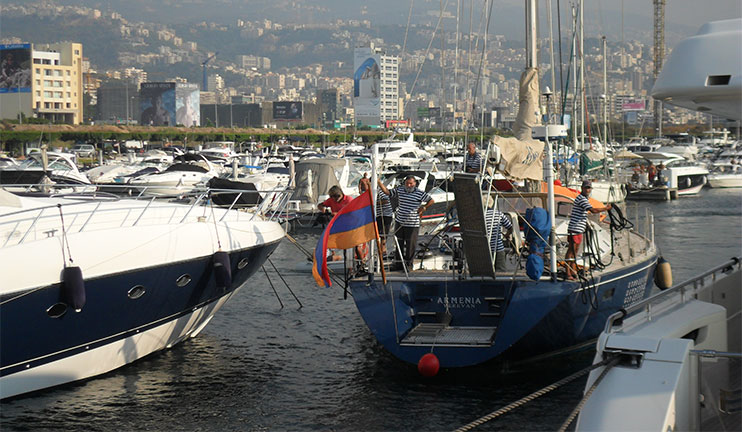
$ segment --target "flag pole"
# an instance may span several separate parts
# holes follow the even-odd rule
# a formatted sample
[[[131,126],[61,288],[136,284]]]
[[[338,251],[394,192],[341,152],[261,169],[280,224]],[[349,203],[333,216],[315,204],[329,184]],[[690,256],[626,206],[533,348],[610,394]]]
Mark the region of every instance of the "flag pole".
[[[372,147],[372,169],[371,188],[368,190],[371,195],[372,210],[375,218],[376,214],[376,207],[378,203],[376,202],[377,192],[377,168],[376,163],[378,159],[378,145],[373,144]],[[380,243],[380,238],[378,229],[378,225],[374,221],[374,225],[376,244],[376,249],[378,253],[380,268],[383,284],[386,285],[386,277],[383,259],[382,249]],[[373,267],[374,260],[373,248],[372,248],[369,260],[369,266],[370,274],[373,275],[375,271]]]

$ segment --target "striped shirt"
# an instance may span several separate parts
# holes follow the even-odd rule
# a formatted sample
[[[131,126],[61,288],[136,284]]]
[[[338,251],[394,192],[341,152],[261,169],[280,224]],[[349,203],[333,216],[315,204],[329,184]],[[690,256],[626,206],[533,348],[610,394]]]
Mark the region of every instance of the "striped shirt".
[[[494,252],[499,252],[505,249],[502,237],[502,226],[506,229],[512,229],[512,224],[509,218],[503,213],[498,210],[488,209],[486,212],[485,218],[487,226],[487,232],[490,237],[490,250]]]
[[[391,205],[391,201],[388,195],[379,189],[377,192],[376,211],[376,216],[377,218],[381,216],[388,217],[393,217],[393,210]],[[381,201],[387,201],[385,203]]]
[[[420,227],[420,217],[417,212],[422,203],[430,201],[432,198],[429,194],[415,187],[412,192],[407,192],[404,185],[400,185],[395,188],[390,190],[389,196],[392,198],[398,196],[398,205],[395,216],[395,219],[398,225],[406,227]]]
[[[482,159],[481,155],[476,151],[473,156],[467,152],[465,160],[465,172],[472,168],[476,172],[480,172],[482,167]]]
[[[587,197],[581,194],[575,198],[570,217],[570,221],[568,227],[568,234],[580,234],[585,233],[587,221],[587,212],[592,209],[592,207]]]

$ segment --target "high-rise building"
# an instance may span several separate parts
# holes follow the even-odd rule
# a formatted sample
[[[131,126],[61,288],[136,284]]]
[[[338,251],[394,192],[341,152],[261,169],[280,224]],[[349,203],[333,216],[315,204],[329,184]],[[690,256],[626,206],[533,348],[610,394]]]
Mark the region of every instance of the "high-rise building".
[[[380,119],[382,123],[388,120],[400,120],[399,95],[399,57],[390,55],[380,54],[381,66],[381,82]]]
[[[130,123],[135,124],[139,122],[140,115],[138,86],[134,83],[128,80],[120,81],[103,81],[97,91],[98,98],[97,105],[97,114],[96,119],[104,122],[117,123]]]
[[[27,117],[43,118],[55,123],[78,124],[83,120],[83,67],[82,44],[67,42],[54,44],[16,44],[0,45],[0,63],[2,70],[0,77],[0,118],[19,118],[20,113]]]
[[[218,92],[224,89],[224,79],[218,74],[210,74],[207,79],[207,87],[204,91]]]
[[[353,78],[354,86],[353,99],[356,125],[377,127],[388,120],[398,120],[400,116],[399,89],[399,57],[385,54],[379,48],[371,47],[356,47],[354,53],[354,73]]]
[[[320,119],[324,127],[331,127],[337,119],[338,105],[338,93],[337,89],[317,90],[317,101],[319,105],[321,119]]]

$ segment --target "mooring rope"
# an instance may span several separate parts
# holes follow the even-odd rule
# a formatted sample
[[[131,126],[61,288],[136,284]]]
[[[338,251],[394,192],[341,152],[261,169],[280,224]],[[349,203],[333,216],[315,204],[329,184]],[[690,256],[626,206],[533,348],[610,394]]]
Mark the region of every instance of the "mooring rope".
[[[613,362],[618,362],[617,358],[607,358],[600,362],[592,365],[565,378],[557,382],[532,393],[525,397],[476,420],[455,430],[454,432],[463,432],[468,431],[515,409],[545,394],[586,374],[596,368],[601,367]]]
[[[594,391],[603,379],[607,374],[610,369],[617,364],[620,358],[618,357],[613,357],[590,388],[585,394],[581,400],[562,425],[559,430],[559,432],[565,432],[569,426],[583,407]]]
[[[290,287],[286,280],[284,278],[270,259],[269,257],[267,260],[279,277],[283,282],[289,291],[295,299],[299,305],[299,309],[303,307],[303,305]]]
[[[265,276],[274,292],[275,295],[278,300],[281,307],[282,308],[284,308],[283,302],[281,301],[280,297],[277,292],[277,291],[274,286],[272,281],[269,276],[263,264],[261,267],[265,274]]]

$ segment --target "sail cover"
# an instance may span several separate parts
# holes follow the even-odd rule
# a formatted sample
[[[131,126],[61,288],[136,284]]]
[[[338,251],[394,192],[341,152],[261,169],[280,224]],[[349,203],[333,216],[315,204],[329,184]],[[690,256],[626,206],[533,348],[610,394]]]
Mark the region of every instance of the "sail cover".
[[[528,68],[521,74],[519,93],[519,109],[513,129],[515,137],[511,138],[494,137],[492,142],[500,148],[501,159],[503,163],[500,168],[505,176],[518,180],[527,179],[541,181],[543,177],[543,163],[544,143],[532,139],[532,128],[539,123],[539,105],[538,72],[537,68]]]
[[[539,123],[539,98],[538,69],[534,68],[527,68],[521,76],[519,90],[519,107],[517,116],[513,126],[513,130],[515,137],[521,140],[530,140],[532,137],[532,128]]]
[[[544,143],[533,139],[521,140],[514,138],[505,138],[494,135],[493,143],[499,147],[501,156],[501,163],[500,168],[505,176],[511,178],[519,180],[526,179],[541,181],[543,178],[543,163]]]

